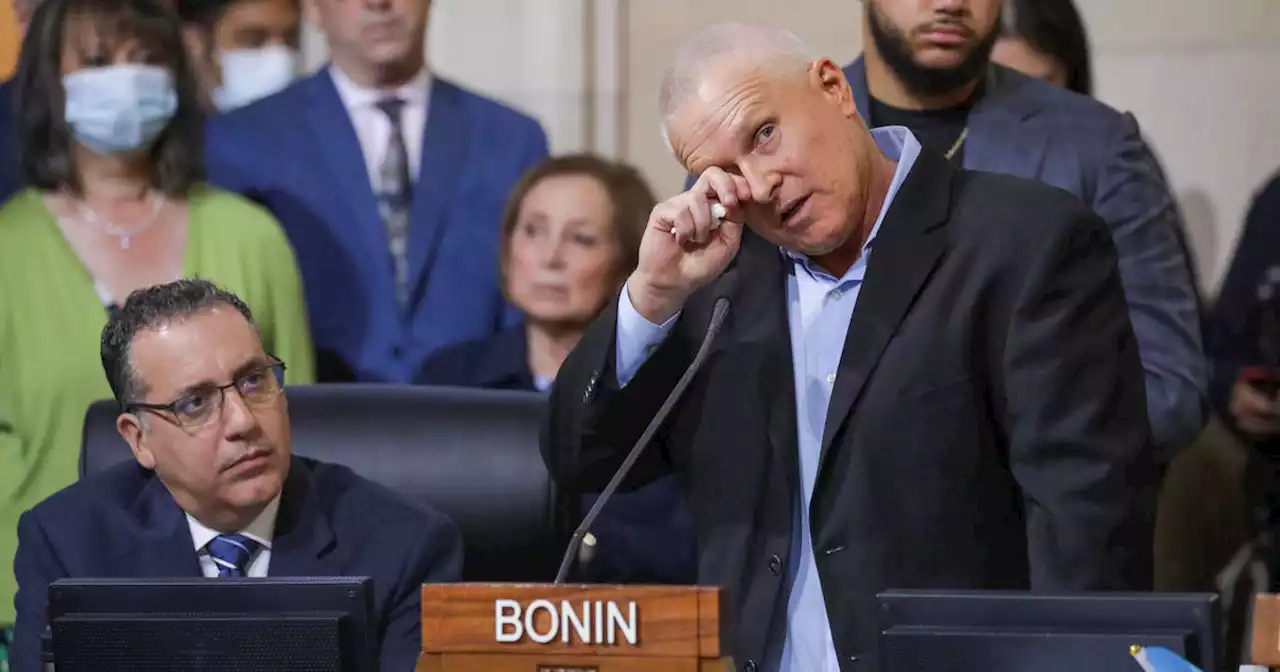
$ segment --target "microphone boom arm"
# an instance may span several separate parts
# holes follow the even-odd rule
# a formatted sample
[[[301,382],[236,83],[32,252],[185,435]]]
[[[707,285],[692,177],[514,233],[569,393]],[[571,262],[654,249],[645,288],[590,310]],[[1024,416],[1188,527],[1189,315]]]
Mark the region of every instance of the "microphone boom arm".
[[[728,298],[722,296],[716,300],[705,336],[693,360],[628,454],[619,468],[574,532],[561,562],[553,586],[563,583],[579,552],[583,540],[602,510],[604,505],[613,495],[650,442],[657,430],[665,420],[709,355],[710,347],[726,316],[730,306]]]

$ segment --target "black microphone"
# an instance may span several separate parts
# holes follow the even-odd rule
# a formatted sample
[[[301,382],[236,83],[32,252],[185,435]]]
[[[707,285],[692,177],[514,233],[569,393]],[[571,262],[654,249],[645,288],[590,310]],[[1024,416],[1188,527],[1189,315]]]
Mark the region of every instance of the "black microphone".
[[[554,581],[557,585],[563,583],[586,535],[607,502],[611,498],[651,440],[654,435],[708,357],[711,345],[729,310],[730,304],[728,297],[721,296],[714,304],[710,321],[702,343],[694,358],[663,404],[652,419],[619,468],[574,532],[569,543]]]

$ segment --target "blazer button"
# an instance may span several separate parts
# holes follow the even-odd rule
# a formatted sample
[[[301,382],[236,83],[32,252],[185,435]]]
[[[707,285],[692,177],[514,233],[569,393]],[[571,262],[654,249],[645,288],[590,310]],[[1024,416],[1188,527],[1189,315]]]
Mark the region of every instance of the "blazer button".
[[[749,659],[744,663],[743,668],[743,672],[757,672],[758,667],[755,661],[751,659]]]
[[[769,570],[774,576],[778,576],[781,572],[782,568],[782,560],[776,553],[769,558],[768,565]]]

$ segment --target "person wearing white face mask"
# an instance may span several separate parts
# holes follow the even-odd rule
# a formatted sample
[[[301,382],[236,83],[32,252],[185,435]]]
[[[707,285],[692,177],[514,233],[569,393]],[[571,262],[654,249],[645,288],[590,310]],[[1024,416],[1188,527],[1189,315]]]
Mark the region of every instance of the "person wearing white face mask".
[[[184,26],[184,35],[189,53],[196,64],[205,88],[207,103],[216,110],[225,112],[241,107],[282,90],[296,79],[301,69],[301,55],[298,47],[300,36],[300,12],[297,0],[178,0],[176,6]]]
[[[19,514],[76,479],[80,430],[87,405],[112,394],[98,360],[98,337],[110,313],[134,291],[192,275],[212,280],[242,296],[258,317],[267,350],[290,364],[291,380],[312,381],[314,359],[297,268],[288,242],[272,215],[238,196],[207,186],[202,167],[204,116],[198,100],[198,85],[186,57],[179,22],[161,0],[43,0],[32,16],[14,85],[21,112],[16,121],[23,181],[28,185],[0,208],[0,368],[0,628],[13,621],[15,531]]]

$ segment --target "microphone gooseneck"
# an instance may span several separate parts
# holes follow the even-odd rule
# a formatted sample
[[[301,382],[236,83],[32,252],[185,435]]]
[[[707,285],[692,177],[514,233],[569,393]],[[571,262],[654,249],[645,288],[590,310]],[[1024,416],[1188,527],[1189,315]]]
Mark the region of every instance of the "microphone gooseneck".
[[[558,585],[564,582],[587,534],[607,502],[613,495],[648,445],[654,435],[684,392],[709,355],[712,342],[721,327],[730,307],[729,299],[722,296],[716,300],[708,327],[700,347],[693,360],[628,454],[612,478],[574,532],[559,567],[554,583]]]

